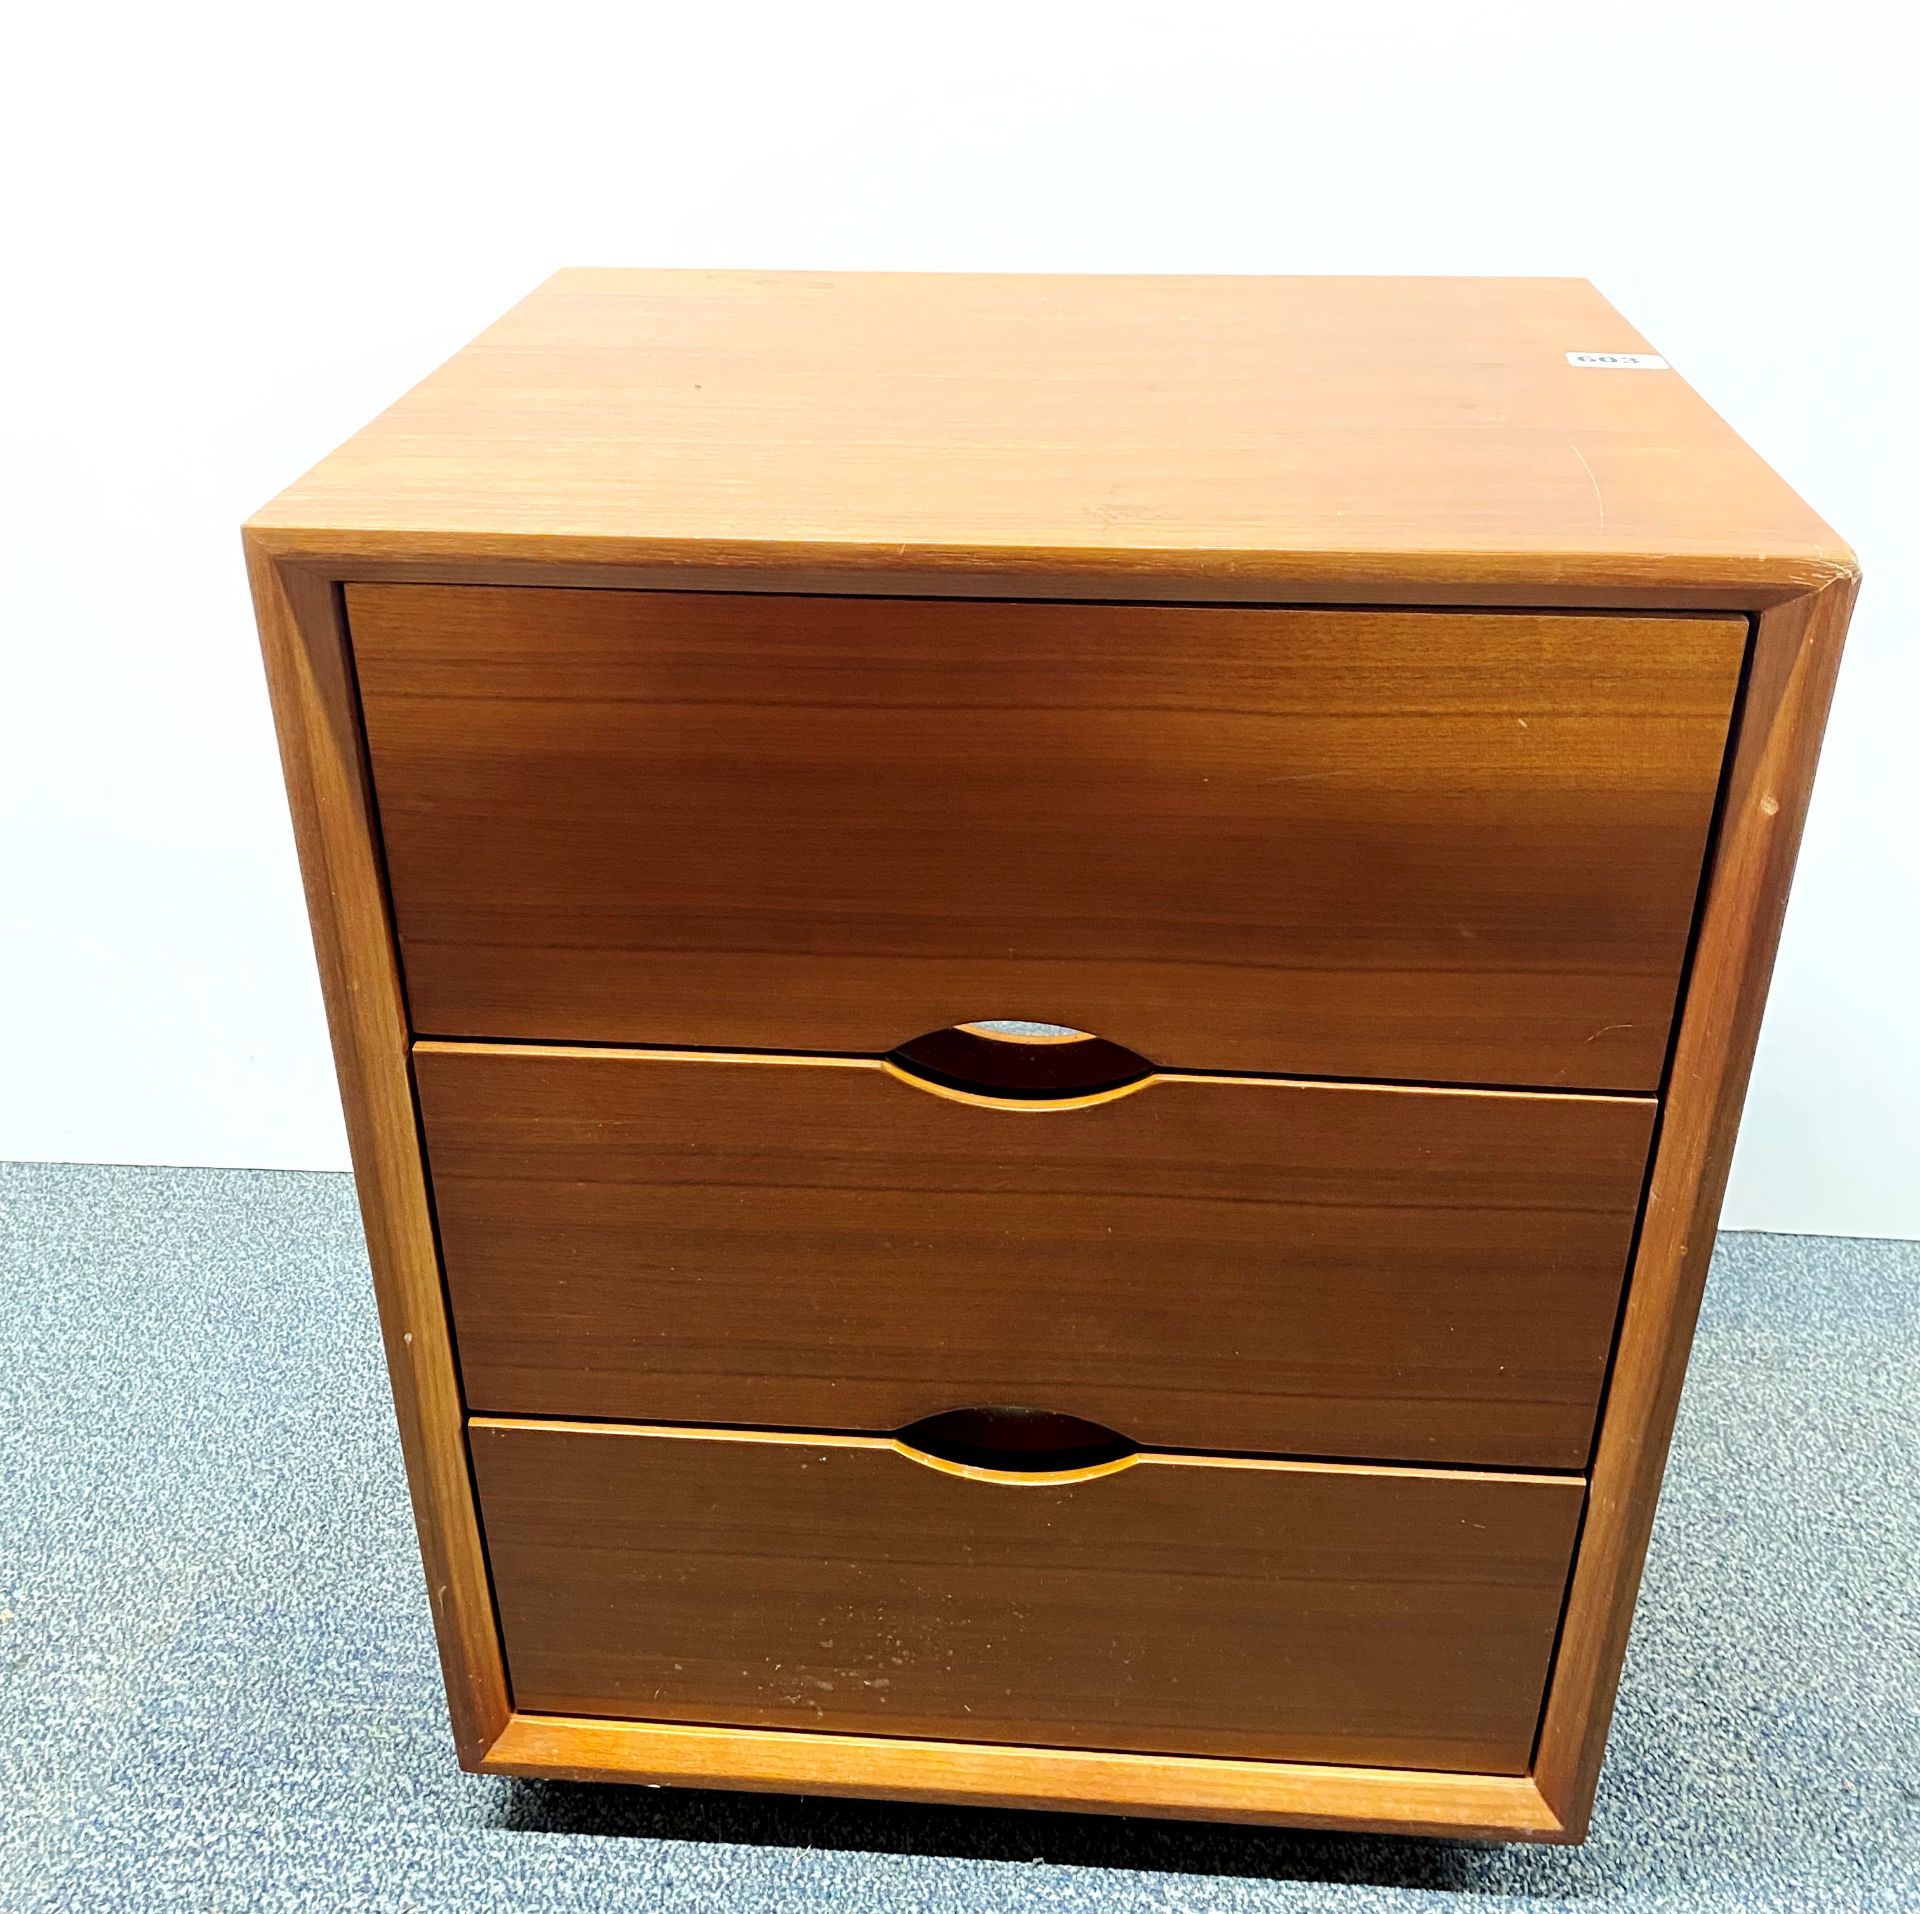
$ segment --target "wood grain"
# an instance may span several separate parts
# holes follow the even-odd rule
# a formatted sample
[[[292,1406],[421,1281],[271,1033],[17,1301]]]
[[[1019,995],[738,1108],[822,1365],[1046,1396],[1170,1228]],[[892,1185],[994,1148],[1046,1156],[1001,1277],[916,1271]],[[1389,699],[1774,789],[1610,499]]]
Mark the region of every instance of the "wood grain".
[[[1857,582],[1848,581],[1762,617],[1731,770],[1722,829],[1674,1061],[1671,1086],[1594,1461],[1592,1495],[1538,1752],[1539,1783],[1575,1840],[1584,1838],[1726,1182],[1820,745]]]
[[[415,1066],[469,1407],[494,1413],[888,1431],[956,1407],[1013,1404],[1079,1415],[1151,1446],[1579,1468],[1586,1462],[1654,1120],[1650,1100],[1450,1093],[1168,1076],[1084,1107],[996,1106],[928,1092],[876,1063],[421,1044]]]
[[[368,586],[347,598],[414,1026],[430,1035],[877,1053],[945,1025],[1017,1017],[1088,1030],[1169,1068],[1646,1091],[1661,1071],[1746,634],[1744,619],[1272,611]]]
[[[249,544],[254,600],[333,1047],[390,1377],[457,1749],[464,1763],[475,1764],[504,1727],[510,1707],[469,1476],[460,1399],[426,1189],[408,1061],[405,1013],[377,855],[338,593],[327,581],[277,564]]]
[[[1513,1774],[1526,1769],[1583,1491],[1578,1480],[1145,1456],[1094,1481],[991,1484],[923,1466],[873,1437],[787,1437],[475,1420],[472,1452],[517,1705],[535,1712]]]
[[[515,1712],[483,1764],[488,1772],[592,1782],[796,1792],[822,1796],[878,1795],[913,1801],[1177,1818],[1484,1840],[1558,1842],[1565,1832],[1530,1778],[1026,1747],[773,1730],[728,1729]]]
[[[841,1792],[1553,1841],[1583,1836],[1856,567],[1845,547],[1675,376],[1570,369],[1566,350],[1648,348],[1582,281],[1178,280],[564,273],[249,523],[249,558],[460,1759],[498,1772]],[[553,649],[522,661],[533,696],[516,708],[478,671],[444,762],[482,792],[469,845],[444,842],[423,785],[421,840],[458,880],[431,903],[446,944],[504,951],[458,1007],[531,1011],[532,1036],[558,1035],[594,968],[593,1017],[714,1014],[721,1045],[793,1045],[783,1015],[820,1035],[875,1004],[911,1027],[832,1046],[876,1051],[938,1025],[1006,1014],[1093,1027],[1170,1065],[1417,1077],[1451,1054],[1481,1081],[1649,1088],[1679,962],[1666,894],[1684,859],[1622,855],[1604,820],[1671,835],[1701,786],[1652,732],[1609,757],[1601,731],[1676,720],[1685,739],[1705,728],[1703,634],[1665,613],[1760,614],[1578,1553],[1530,1776],[573,1717],[511,1707],[480,1544],[411,1097],[403,1006],[338,588],[368,582],[618,591],[624,603],[576,622],[679,618],[678,593],[718,593],[661,653],[675,696],[632,698],[606,641]],[[1313,643],[1237,650],[1195,606],[1648,610],[1659,622],[1579,620],[1600,643],[1556,642],[1492,677],[1464,619],[1421,664],[1431,717],[1333,748],[1339,725],[1366,725],[1364,654],[1287,685]],[[809,868],[790,846],[858,802],[902,845],[947,856],[963,881],[890,918],[901,870],[861,866],[857,832]],[[500,816],[506,869],[558,902],[554,985],[527,922],[507,940],[477,870]],[[875,606],[850,643],[786,650],[794,596]],[[996,600],[1081,600],[1086,654],[1049,648]],[[882,793],[816,771],[865,726],[898,749]],[[1301,902],[1265,888],[1254,847],[1292,832],[1319,852]],[[733,748],[759,726],[785,753],[755,829]],[[864,1445],[921,1493],[1035,1494],[950,1478]],[[630,876],[679,885],[671,912],[618,920]],[[1002,942],[950,951],[928,935],[960,904]],[[1180,627],[1156,645],[1108,635],[1157,600]],[[1160,1040],[1194,1031],[1264,1061],[1215,1065]],[[1073,779],[1090,800],[1064,836],[1036,836],[1012,800],[1075,820]],[[700,890],[703,780],[727,849]],[[642,770],[656,781],[656,832],[613,789]],[[399,726],[423,767],[446,747],[412,710]],[[1037,743],[1061,754],[1059,785],[1006,754]],[[892,600],[950,597],[903,636]],[[446,661],[420,651],[414,691],[443,694]],[[1203,1539],[1246,1556],[1268,1544],[1243,1525]],[[1474,697],[1491,682],[1534,684],[1533,706]],[[1538,717],[1559,733],[1552,753],[1513,754]],[[1469,748],[1438,767],[1422,751],[1464,725]],[[1376,1594],[1406,1561],[1381,1555],[1355,1583]],[[1285,1571],[1258,1581],[1258,1599],[1304,1599]],[[1132,833],[1096,830],[1098,803],[1132,817]],[[1074,1493],[1153,1481],[1141,1464]],[[1274,731],[1304,755],[1273,772]],[[723,927],[761,908],[743,949]],[[625,1532],[660,1539],[629,1499]],[[1511,1763],[1517,1732],[1481,1723]]]
[[[559,274],[252,521],[273,549],[358,568],[542,565],[629,566],[717,581],[806,577],[814,588],[853,589],[875,574],[939,589],[1266,598],[1387,602],[1751,604],[1823,584],[1850,564],[1843,544],[1674,373],[1573,369],[1568,350],[1656,350],[1583,280],[952,275],[575,271]]]

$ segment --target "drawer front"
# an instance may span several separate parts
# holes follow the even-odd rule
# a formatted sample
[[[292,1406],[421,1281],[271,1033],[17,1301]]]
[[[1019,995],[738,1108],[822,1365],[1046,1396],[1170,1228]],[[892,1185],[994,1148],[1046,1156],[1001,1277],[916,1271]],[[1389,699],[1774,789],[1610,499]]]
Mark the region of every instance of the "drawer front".
[[[1022,1403],[1085,1416],[1148,1446],[1576,1468],[1586,1461],[1653,1124],[1651,1101],[1163,1076],[1086,1105],[1002,1104],[932,1091],[879,1062],[420,1045],[414,1062],[467,1404],[488,1413],[887,1431],[956,1407]]]
[[[1146,1457],[1077,1480],[1010,1482],[928,1465],[879,1440],[480,1422],[471,1429],[473,1459],[516,1706],[535,1712],[1499,1773],[1526,1769],[1584,1490],[1577,1480]]]
[[[1233,609],[365,585],[346,598],[413,1023],[422,1034],[878,1054],[952,1023],[1020,1017],[1086,1028],[1171,1068],[1647,1091],[1662,1067],[1746,635],[1741,618]]]

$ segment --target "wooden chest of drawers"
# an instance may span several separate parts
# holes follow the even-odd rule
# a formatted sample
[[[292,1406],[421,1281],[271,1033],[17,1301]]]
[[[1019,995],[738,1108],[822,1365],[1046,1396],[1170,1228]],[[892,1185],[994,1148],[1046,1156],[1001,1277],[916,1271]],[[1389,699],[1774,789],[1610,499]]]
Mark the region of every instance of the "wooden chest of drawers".
[[[582,272],[561,274],[248,524],[248,550],[460,1759],[480,1769],[1574,1841],[1585,1826],[1855,571],[1846,550],[1582,282],[1047,279]]]

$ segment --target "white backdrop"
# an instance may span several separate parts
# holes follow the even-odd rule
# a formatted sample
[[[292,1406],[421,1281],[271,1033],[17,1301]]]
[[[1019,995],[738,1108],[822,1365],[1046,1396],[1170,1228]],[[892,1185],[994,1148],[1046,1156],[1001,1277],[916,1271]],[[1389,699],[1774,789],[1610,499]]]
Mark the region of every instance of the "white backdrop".
[[[1920,1236],[1920,855],[1916,851],[1916,459],[1913,65],[1903,10],[1885,4],[1407,5],[889,5],[428,7],[404,0],[302,6],[36,7],[10,29],[11,96],[0,132],[12,290],[0,307],[8,396],[0,443],[0,806],[0,1157],[340,1168],[345,1151],[235,536],[247,513],[559,264],[1271,272],[1532,273],[1588,275],[1861,551],[1868,577],[1826,751],[1726,1219],[1730,1226]]]

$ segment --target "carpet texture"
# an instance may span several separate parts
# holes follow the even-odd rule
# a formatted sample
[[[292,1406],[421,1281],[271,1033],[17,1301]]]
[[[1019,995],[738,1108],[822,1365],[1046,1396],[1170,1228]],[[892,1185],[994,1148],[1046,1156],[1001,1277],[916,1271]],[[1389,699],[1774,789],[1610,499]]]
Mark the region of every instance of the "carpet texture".
[[[1439,1914],[1450,1909],[1920,1910],[1920,1613],[1920,1245],[1752,1235],[1721,1241],[1590,1844],[1579,1850],[1504,1849],[1105,1819],[553,1784],[462,1776],[451,1758],[350,1182],[344,1176],[0,1165],[0,1910],[194,1909],[550,1910],[1052,1910]]]

